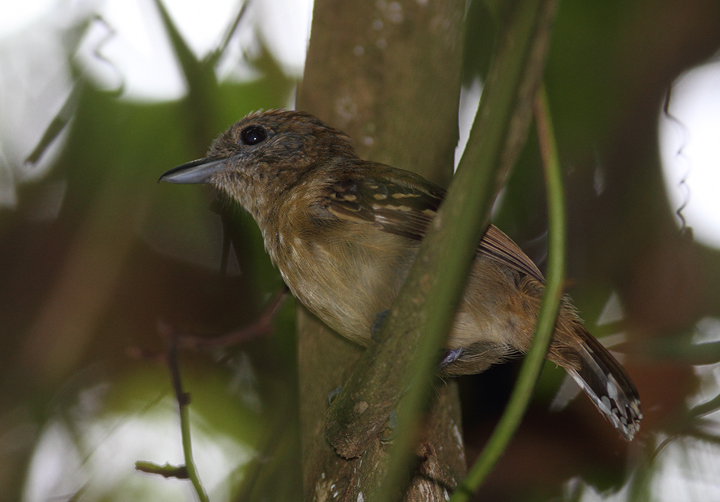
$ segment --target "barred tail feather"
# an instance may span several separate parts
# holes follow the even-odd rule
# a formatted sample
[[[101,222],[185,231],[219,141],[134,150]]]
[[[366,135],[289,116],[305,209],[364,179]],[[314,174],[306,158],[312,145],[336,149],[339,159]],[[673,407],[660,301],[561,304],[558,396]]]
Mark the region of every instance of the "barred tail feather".
[[[593,402],[601,413],[611,422],[626,440],[631,441],[639,429],[642,416],[638,391],[624,369],[605,347],[578,323],[577,330],[581,343],[576,346],[579,365],[576,369],[567,367],[569,373]]]

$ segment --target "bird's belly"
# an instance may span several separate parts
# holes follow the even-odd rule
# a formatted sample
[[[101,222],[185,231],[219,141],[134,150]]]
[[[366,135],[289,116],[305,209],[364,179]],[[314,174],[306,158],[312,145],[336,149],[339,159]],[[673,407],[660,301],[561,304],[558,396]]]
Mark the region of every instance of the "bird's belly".
[[[284,247],[276,261],[283,278],[295,297],[325,323],[344,337],[365,346],[371,342],[371,327],[378,314],[390,308],[407,274],[417,252],[417,245],[413,242],[388,234],[382,234],[396,241],[381,243],[347,239],[340,239],[322,244],[298,238]],[[496,264],[480,258],[473,264],[463,297],[446,344],[447,349],[466,348],[478,344],[489,347],[510,346],[519,333],[529,330],[516,314],[516,306],[508,300],[516,294],[515,286]],[[386,249],[401,249],[399,253],[388,253]]]
[[[378,313],[389,308],[404,280],[415,255],[415,250],[403,249],[404,253],[390,254],[382,251],[382,246],[369,246],[357,241],[350,244],[346,241],[321,244],[298,239],[285,248],[283,255],[278,255],[277,264],[283,278],[295,297],[324,322],[340,334],[361,345],[368,345],[371,340],[371,327]],[[302,263],[302,269],[298,268],[297,263]]]

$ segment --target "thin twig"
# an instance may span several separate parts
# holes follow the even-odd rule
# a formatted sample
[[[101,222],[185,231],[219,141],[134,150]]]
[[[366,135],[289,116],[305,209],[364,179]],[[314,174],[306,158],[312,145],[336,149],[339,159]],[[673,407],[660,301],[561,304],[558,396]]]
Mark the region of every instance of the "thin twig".
[[[179,367],[177,360],[177,336],[173,334],[168,338],[167,355],[173,387],[179,407],[179,411],[185,468],[187,472],[187,476],[192,483],[198,497],[201,502],[209,502],[207,494],[199,478],[192,454],[189,412],[190,394],[183,391]]]
[[[174,466],[168,463],[162,466],[151,462],[143,461],[138,461],[134,464],[136,470],[150,474],[160,475],[166,478],[188,479],[187,470],[185,466]]]
[[[180,332],[172,325],[162,321],[158,323],[158,330],[165,339],[167,348],[164,359],[170,369],[173,388],[179,408],[182,441],[185,466],[173,466],[169,464],[162,466],[147,461],[138,461],[135,465],[136,470],[169,478],[189,479],[192,483],[200,502],[208,502],[208,497],[198,475],[192,454],[189,413],[190,395],[183,391],[177,355],[178,348],[185,348],[206,349],[230,346],[237,343],[254,339],[267,334],[272,331],[272,322],[288,295],[287,287],[283,287],[263,311],[259,318],[251,325],[245,328],[230,332],[220,337],[210,339],[197,336],[193,334]],[[136,349],[131,353],[138,357],[149,358],[153,355]],[[161,358],[155,354],[156,360]]]
[[[208,350],[223,348],[254,340],[271,333],[273,329],[273,321],[288,296],[288,288],[284,285],[281,289],[265,308],[258,318],[251,325],[229,332],[217,337],[203,337],[194,333],[181,331],[174,325],[163,320],[159,320],[157,328],[162,337],[167,339],[173,335],[176,339],[177,347],[181,349]],[[167,353],[157,352],[138,347],[129,347],[126,351],[129,357],[136,359],[151,360],[165,364],[167,360]]]
[[[258,318],[250,325],[224,334],[217,337],[202,337],[195,334],[177,331],[171,325],[161,322],[159,328],[160,332],[166,335],[171,333],[177,337],[177,343],[179,348],[206,349],[216,349],[231,346],[240,343],[255,340],[272,332],[273,326],[272,322],[288,296],[288,288],[284,286],[265,308]]]
[[[233,21],[228,27],[222,41],[215,50],[210,53],[206,58],[209,63],[214,66],[217,61],[225,52],[231,40],[238,29],[240,24],[252,2],[248,0],[244,1]]]

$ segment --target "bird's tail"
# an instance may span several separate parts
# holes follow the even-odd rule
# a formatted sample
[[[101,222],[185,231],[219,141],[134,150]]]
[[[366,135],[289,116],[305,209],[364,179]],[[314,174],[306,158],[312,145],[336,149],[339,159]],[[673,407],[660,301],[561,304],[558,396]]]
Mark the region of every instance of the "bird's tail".
[[[639,429],[642,416],[638,391],[626,371],[616,359],[584,326],[569,298],[565,295],[562,299],[557,318],[554,336],[549,348],[548,359],[564,368],[588,396],[599,410],[615,427],[625,440],[631,441]],[[516,317],[528,318],[527,312],[538,312],[544,286],[529,276],[520,281],[519,289],[523,294],[522,310]],[[531,336],[526,338],[521,346],[521,352],[525,352],[530,348]],[[532,327],[521,331],[532,333]]]
[[[576,364],[565,368],[593,402],[601,413],[611,422],[626,440],[631,441],[639,429],[642,416],[638,391],[626,371],[605,347],[578,322],[573,325],[577,342],[573,348]]]

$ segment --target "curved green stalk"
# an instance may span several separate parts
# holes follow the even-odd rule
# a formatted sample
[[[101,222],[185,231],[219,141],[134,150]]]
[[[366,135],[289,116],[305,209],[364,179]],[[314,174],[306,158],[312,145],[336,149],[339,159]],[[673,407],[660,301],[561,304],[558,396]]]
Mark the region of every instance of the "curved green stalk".
[[[540,373],[554,329],[556,315],[560,302],[564,277],[565,249],[565,230],[566,220],[561,172],[544,85],[538,92],[535,104],[535,115],[544,167],[549,205],[549,259],[545,294],[543,298],[533,343],[525,359],[509,402],[494,432],[466,478],[458,487],[450,500],[456,502],[466,501],[477,490],[505,450],[520,423],[529,403]]]

